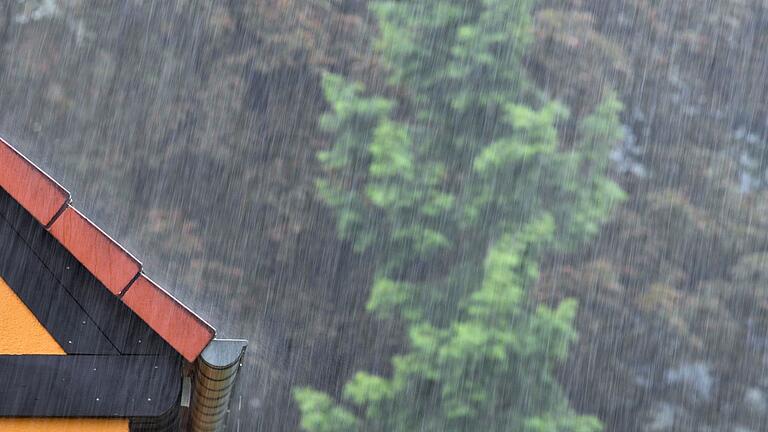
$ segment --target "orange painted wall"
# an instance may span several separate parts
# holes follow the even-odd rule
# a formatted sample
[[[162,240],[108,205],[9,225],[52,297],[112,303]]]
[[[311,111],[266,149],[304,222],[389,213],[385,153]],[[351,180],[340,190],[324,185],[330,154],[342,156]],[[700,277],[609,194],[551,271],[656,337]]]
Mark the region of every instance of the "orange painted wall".
[[[34,315],[9,287],[4,280],[0,277],[0,355],[42,354],[59,355],[65,355],[64,351],[39,322]],[[124,419],[32,419],[0,418],[0,432],[128,432],[128,420]]]
[[[0,431],[5,432],[128,432],[128,421],[121,419],[113,420],[99,419],[11,419],[0,419]]]
[[[7,355],[32,354],[46,354],[65,355],[64,351],[57,343],[32,313],[8,286],[4,280],[0,277],[0,354]]]

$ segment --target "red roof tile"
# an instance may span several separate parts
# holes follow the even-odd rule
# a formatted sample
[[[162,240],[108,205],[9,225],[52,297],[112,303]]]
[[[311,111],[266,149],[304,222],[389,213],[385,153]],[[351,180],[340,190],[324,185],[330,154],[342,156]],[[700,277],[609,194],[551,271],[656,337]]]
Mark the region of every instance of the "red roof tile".
[[[194,361],[213,338],[215,334],[214,329],[179,302],[154,282],[142,274],[131,286],[122,298],[123,302],[127,305],[154,330],[189,361]]]
[[[0,138],[0,186],[25,208],[43,225],[47,226],[70,199],[70,194],[62,187],[6,142]]]
[[[141,271],[141,264],[123,248],[73,207],[67,207],[50,228],[51,234],[63,245],[101,282],[115,295],[121,294]]]
[[[190,362],[195,360],[216,334],[214,329],[141,272],[141,263],[82,214],[69,205],[70,195],[66,190],[7,143],[0,138],[0,187],[7,192],[39,222],[114,295],[122,295],[123,302],[148,324],[159,335]]]

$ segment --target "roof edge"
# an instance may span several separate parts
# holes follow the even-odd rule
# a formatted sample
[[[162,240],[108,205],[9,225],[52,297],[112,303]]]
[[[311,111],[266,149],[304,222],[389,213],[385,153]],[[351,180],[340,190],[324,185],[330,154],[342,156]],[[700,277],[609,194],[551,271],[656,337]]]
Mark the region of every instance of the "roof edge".
[[[114,295],[118,297],[151,328],[188,361],[194,362],[215,337],[216,331],[213,327],[144,274],[142,264],[122,246],[75,208],[72,204],[71,194],[62,186],[4,139],[0,137],[0,186],[41,224],[76,259]]]

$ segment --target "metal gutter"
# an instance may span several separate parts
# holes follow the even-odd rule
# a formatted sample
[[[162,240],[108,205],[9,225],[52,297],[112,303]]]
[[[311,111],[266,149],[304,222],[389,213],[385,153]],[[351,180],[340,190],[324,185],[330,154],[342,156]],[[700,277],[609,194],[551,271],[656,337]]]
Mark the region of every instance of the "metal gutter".
[[[197,360],[189,423],[190,430],[194,432],[214,432],[223,430],[226,423],[232,391],[247,347],[247,341],[231,339],[213,339]]]

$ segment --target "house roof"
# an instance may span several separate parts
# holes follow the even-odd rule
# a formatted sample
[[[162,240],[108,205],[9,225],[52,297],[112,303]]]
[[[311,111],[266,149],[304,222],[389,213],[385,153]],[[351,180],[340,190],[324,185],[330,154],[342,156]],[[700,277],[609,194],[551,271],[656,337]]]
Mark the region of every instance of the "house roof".
[[[4,430],[2,420],[18,417],[104,417],[128,419],[132,430],[166,430],[156,425],[177,425],[181,383],[184,372],[181,355],[117,296],[108,289],[41,224],[4,189],[0,187],[0,321],[7,325],[0,325],[0,383],[0,429]]]
[[[69,192],[5,141],[0,138],[0,188],[36,221],[37,229],[45,230],[59,244],[46,246],[50,248],[61,247],[94,277],[100,283],[88,285],[87,289],[106,291],[81,293],[84,298],[95,296],[109,296],[126,306],[174,349],[188,361],[193,362],[201,353],[215,336],[216,330],[143,273],[142,263],[74,207]],[[120,315],[102,314],[101,327],[111,325],[102,321],[121,320]],[[113,327],[121,327],[118,322],[113,322]],[[75,299],[80,306],[83,301]],[[87,288],[79,285],[80,291]]]

